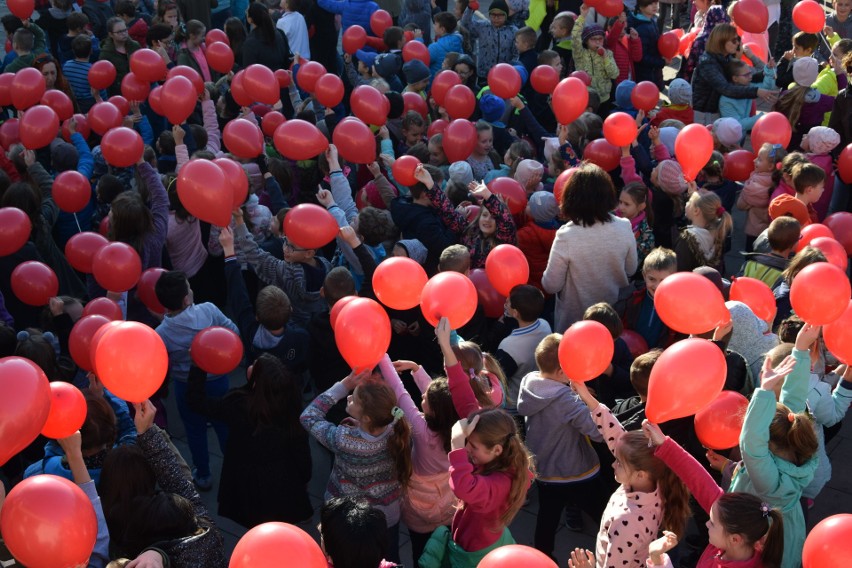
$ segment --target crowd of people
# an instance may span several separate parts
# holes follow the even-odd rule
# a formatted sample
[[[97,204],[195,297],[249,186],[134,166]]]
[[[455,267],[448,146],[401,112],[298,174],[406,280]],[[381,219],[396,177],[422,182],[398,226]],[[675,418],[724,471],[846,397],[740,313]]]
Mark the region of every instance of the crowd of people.
[[[37,364],[51,382],[70,382],[85,394],[86,418],[78,433],[56,440],[40,436],[2,465],[4,494],[34,475],[51,474],[77,482],[95,508],[99,531],[88,566],[226,567],[229,556],[214,519],[199,495],[218,485],[218,514],[249,529],[268,522],[307,523],[316,514],[307,490],[319,451],[333,464],[319,514],[322,551],[329,566],[367,568],[401,566],[473,568],[494,549],[516,542],[508,526],[536,488],[538,503],[533,547],[573,568],[666,566],[794,568],[801,565],[809,512],[832,473],[825,445],[837,432],[852,400],[852,370],[823,342],[821,327],[795,313],[790,290],[800,272],[820,262],[846,265],[849,242],[810,241],[831,234],[832,217],[852,208],[841,153],[852,140],[847,74],[852,72],[852,1],[836,0],[820,32],[778,37],[782,10],[778,1],[739,0],[765,6],[769,21],[760,33],[735,21],[737,2],[631,0],[613,10],[610,2],[491,0],[486,13],[469,0],[288,0],[239,3],[235,0],[36,0],[32,17],[2,16],[8,38],[2,73],[39,69],[47,91],[62,91],[74,109],[45,145],[26,147],[18,133],[27,111],[6,103],[0,128],[0,212],[18,208],[28,220],[27,241],[0,258],[0,357],[24,357]],[[657,312],[654,295],[667,278],[686,271],[706,277],[727,301],[734,275],[758,280],[775,295],[775,312],[768,317],[744,301],[725,302],[730,318],[696,336],[720,349],[726,362],[725,389],[749,399],[738,445],[709,450],[690,415],[655,425],[645,417],[652,371],[665,350],[688,337]],[[428,276],[455,271],[477,282],[478,305],[464,325],[434,322],[419,308],[386,310],[391,336],[387,352],[373,369],[351,369],[334,338],[337,311],[349,295],[381,300],[372,283],[378,265],[394,256],[413,260]],[[75,350],[79,320],[112,313],[153,328],[168,352],[168,374],[148,401],[128,403],[104,386],[88,357]],[[145,48],[159,55],[168,68],[185,66],[204,83],[189,119],[173,125],[155,102],[131,98],[133,54]],[[188,202],[183,167],[224,157],[239,163],[249,189],[221,227]],[[142,271],[159,268],[156,279],[118,293],[79,264],[79,235],[99,233],[136,251]],[[580,321],[599,322],[612,337],[615,354],[602,374],[584,383],[567,374],[559,353],[563,332]],[[190,352],[198,333],[215,325],[234,332],[244,347],[241,387],[230,388],[235,376],[201,370]],[[135,164],[118,168],[85,114],[105,101],[112,101],[145,145]],[[349,98],[357,88],[381,92],[386,110],[370,128],[374,160],[353,160],[355,143],[335,131],[360,114]],[[325,209],[340,229],[326,246],[306,247],[288,224],[288,211],[305,202]],[[489,255],[500,245],[513,245],[526,257],[530,277],[501,297],[480,275],[502,271]],[[280,81],[280,101],[248,104],[234,73],[262,64]],[[706,126],[715,147],[697,176],[691,176],[675,141],[692,124]],[[322,134],[322,152],[305,160],[278,139],[276,125],[304,120]],[[46,303],[33,306],[15,269],[32,260],[49,265],[58,286]],[[589,101],[571,123],[560,124],[562,99],[544,77],[582,79]],[[299,78],[310,60],[342,80],[346,95],[329,106]],[[595,547],[555,558],[555,538],[561,524],[580,532],[588,522],[598,528]],[[223,131],[237,119],[266,134],[259,155],[247,157]],[[69,211],[53,179],[74,170],[90,181],[83,206]],[[626,145],[612,145],[606,117],[626,114],[637,133]],[[110,85],[94,89],[89,71],[106,60],[116,73]],[[493,83],[501,63],[520,84],[510,97]],[[234,54],[231,70],[206,53],[215,37]],[[663,94],[651,110],[636,108],[641,83]],[[210,467],[209,425],[224,456],[221,472]],[[179,421],[190,453],[182,457],[168,435]],[[783,117],[788,137],[760,124],[770,111]],[[672,57],[659,38],[676,29],[681,49]],[[416,159],[407,184],[395,163],[404,156]],[[15,547],[0,543],[0,564],[14,566]],[[399,542],[403,525],[410,538],[412,557],[402,557]],[[458,141],[458,121],[467,122],[470,139]],[[744,254],[742,267],[730,265],[730,252]],[[0,74],[0,102],[12,97]],[[166,398],[173,396],[178,415],[166,414]]]

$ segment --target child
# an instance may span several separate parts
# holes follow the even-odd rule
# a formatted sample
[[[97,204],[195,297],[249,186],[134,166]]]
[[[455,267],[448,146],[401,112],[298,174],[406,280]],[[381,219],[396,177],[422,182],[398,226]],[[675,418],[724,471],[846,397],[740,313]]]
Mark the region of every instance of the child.
[[[627,12],[623,11],[620,16],[607,19],[605,47],[611,51],[619,69],[619,75],[613,82],[613,86],[636,75],[634,65],[642,60],[642,44],[638,34],[634,29],[627,30]]]
[[[642,268],[644,287],[636,291],[628,300],[623,319],[626,328],[638,332],[645,340],[649,347],[666,347],[674,341],[674,333],[666,327],[656,312],[654,305],[654,298],[655,290],[664,279],[677,271],[677,258],[673,250],[659,247],[651,251],[645,259]]]
[[[538,53],[535,49],[536,39],[536,33],[534,29],[528,26],[524,26],[517,31],[515,35],[515,43],[518,54],[518,60],[526,70],[529,76],[538,64]],[[525,83],[522,91],[533,92],[531,85],[529,83]]]
[[[809,217],[811,222],[815,223],[819,222],[818,216],[813,204],[818,202],[824,191],[824,187],[826,176],[826,172],[815,164],[808,163],[796,166],[793,172],[793,180],[796,192],[796,199],[805,204],[808,210]]]
[[[720,116],[724,118],[730,117],[736,119],[742,127],[742,133],[750,132],[757,120],[761,117],[763,113],[752,114],[755,99],[737,99],[723,95],[719,98],[719,108]],[[731,82],[736,85],[752,85],[752,78],[759,67],[747,65],[742,59],[732,59],[727,66],[727,73],[731,78]],[[760,88],[770,90],[774,88],[775,74],[775,65],[774,60],[770,59],[763,69],[763,80],[758,84]],[[750,49],[746,47],[745,54],[752,56]],[[752,60],[759,62],[756,57]]]
[[[635,12],[628,15],[628,25],[637,31],[642,44],[643,59],[635,64],[636,75],[634,81],[638,82],[645,81],[650,81],[654,83],[661,89],[663,88],[663,68],[667,63],[660,54],[657,46],[660,35],[657,20],[657,14],[659,7],[659,0],[637,0]]]
[[[458,25],[458,21],[452,13],[446,11],[437,13],[433,18],[433,28],[434,40],[428,47],[430,58],[430,75],[434,76],[442,70],[442,65],[448,53],[459,53],[463,52],[462,37],[457,31]]]
[[[346,75],[353,88],[362,85],[369,85],[373,78],[373,68],[376,58],[376,53],[362,50],[358,50],[354,55],[354,62],[352,54],[344,54],[343,57]]]
[[[205,82],[215,81],[218,77],[218,74],[210,68],[207,62],[203,46],[206,29],[203,23],[197,20],[191,20],[186,23],[186,31],[185,35],[180,32],[176,34],[176,41],[183,41],[178,51],[177,61],[178,65],[183,65],[188,66],[196,70]]]
[[[580,9],[580,14],[575,23],[572,33],[572,40],[574,63],[577,70],[587,72],[591,78],[591,85],[600,95],[601,105],[609,101],[612,88],[612,81],[619,77],[619,69],[613,56],[613,52],[603,47],[605,36],[603,28],[599,24],[594,24],[584,27],[590,6],[583,4]]]
[[[714,193],[708,192],[702,194],[696,191],[690,198],[686,206],[686,215],[690,222],[689,226],[680,232],[680,238],[676,245],[675,251],[678,259],[678,271],[691,271],[700,266],[709,266],[723,272],[723,261],[724,243],[733,226],[731,215],[722,207],[720,198]]]
[[[23,27],[15,31],[12,38],[12,47],[18,56],[13,60],[4,68],[4,72],[10,73],[14,73],[21,69],[34,66],[36,56],[45,53],[46,45],[46,37],[44,32],[39,26],[28,19],[23,20]]]
[[[533,354],[542,339],[551,333],[550,325],[540,317],[544,308],[544,295],[539,289],[529,285],[518,285],[512,289],[506,303],[506,314],[518,321],[518,328],[500,342],[495,356],[507,378],[507,406],[510,413],[516,408],[521,381],[526,375],[534,370],[536,363]]]
[[[835,34],[841,39],[852,39],[852,20],[848,19],[852,11],[852,3],[848,0],[834,0],[833,4],[834,12],[827,15],[826,17],[824,33],[832,44]]]
[[[743,128],[739,121],[735,118],[729,117],[724,117],[713,120],[711,131],[714,142],[714,150],[726,154],[729,152],[740,149],[743,138]]]
[[[707,525],[709,532],[709,543],[698,562],[699,567],[718,567],[737,564],[744,566],[780,566],[783,549],[784,522],[781,511],[749,493],[725,493],[701,464],[655,425],[645,420],[642,429],[650,444],[656,447],[654,454],[685,482],[691,493],[699,504],[711,517]]]
[[[805,164],[810,162],[804,154],[800,152],[791,152],[783,158],[779,172],[773,174],[773,182],[777,184],[771,195],[770,199],[773,200],[784,194],[793,197],[796,195],[793,179],[793,171],[798,165]]]
[[[738,184],[723,177],[725,165],[725,159],[720,152],[714,151],[706,166],[701,171],[704,181],[700,186],[702,190],[708,190],[718,195],[724,208],[728,211],[733,211],[736,201],[737,195],[741,188]]]
[[[489,9],[489,20],[474,18],[474,12],[469,5],[461,19],[461,23],[470,33],[470,38],[478,40],[477,61],[477,75],[481,83],[486,83],[488,72],[498,63],[509,63],[518,59],[518,55],[514,40],[514,36],[517,29],[514,25],[507,24],[509,10],[506,0],[492,0]]]
[[[819,38],[817,35],[803,32],[800,31],[793,35],[792,42],[792,50],[785,51],[782,58],[778,63],[776,85],[780,90],[788,89],[791,83],[795,81],[792,73],[795,62],[804,58],[812,58],[815,50],[819,44]]]
[[[815,126],[809,130],[802,139],[801,147],[809,160],[825,172],[826,176],[824,193],[813,205],[820,223],[827,216],[834,185],[834,166],[832,152],[840,142],[840,138],[837,132],[830,128],[822,126]]]
[[[792,73],[795,84],[791,89],[783,93],[775,105],[774,110],[785,115],[793,127],[793,135],[788,147],[793,148],[798,148],[801,142],[802,136],[812,127],[822,124],[825,113],[832,110],[835,97],[824,95],[811,86],[816,80],[819,72],[819,67],[817,61],[811,57],[803,57],[795,62],[792,66]]]
[[[158,301],[167,309],[164,318],[156,329],[169,353],[169,372],[175,392],[178,410],[185,427],[194,466],[192,473],[195,484],[202,490],[208,490],[212,488],[208,449],[207,419],[191,410],[187,403],[187,383],[191,362],[189,350],[192,342],[199,331],[211,326],[223,326],[238,334],[238,328],[212,303],[193,304],[193,294],[185,274],[179,271],[170,271],[162,274],[156,282],[155,291]],[[228,391],[228,375],[211,375],[204,386],[208,396],[222,396]],[[219,440],[220,448],[224,449],[228,430],[223,422],[213,421],[214,427]]]
[[[483,93],[478,102],[478,107],[481,114],[481,121],[485,122],[491,126],[492,140],[492,149],[499,155],[505,156],[516,139],[508,130],[503,120],[506,110],[506,106],[505,101],[488,91]],[[489,176],[501,177],[492,170],[483,181],[490,182]],[[498,173],[502,174],[502,164]]]
[[[300,0],[281,0],[280,6],[283,11],[276,24],[276,28],[285,34],[291,52],[307,59],[311,58],[308,29],[304,16],[300,12],[305,9],[301,6]]]
[[[564,11],[557,14],[550,25],[549,30],[553,43],[552,50],[558,54],[561,59],[562,67],[562,71],[559,77],[564,77],[575,70],[572,48],[572,35],[576,16],[570,12]]]
[[[430,75],[429,68],[423,62],[418,59],[413,59],[404,64],[402,69],[406,82],[406,86],[403,92],[412,92],[421,95],[425,101],[426,97],[425,93],[430,81]]]
[[[583,321],[595,321],[604,325],[609,332],[614,342],[614,353],[607,369],[592,382],[598,399],[609,407],[615,406],[617,400],[621,400],[632,396],[635,392],[629,381],[629,369],[634,358],[629,349],[625,340],[620,337],[624,331],[623,324],[614,308],[606,302],[599,302],[586,309],[583,315]]]
[[[546,191],[535,191],[529,198],[527,206],[528,212],[526,216],[527,222],[517,232],[518,247],[525,255],[529,263],[530,271],[529,283],[542,291],[541,279],[545,269],[556,233],[561,224],[558,219],[559,213],[559,207],[553,194]]]
[[[690,84],[683,79],[677,78],[670,83],[668,90],[668,96],[671,103],[663,106],[651,119],[651,125],[659,127],[664,120],[673,119],[680,121],[685,125],[692,124],[694,120],[694,111],[692,108],[692,88]]]
[[[645,258],[655,247],[654,235],[651,229],[653,222],[653,209],[647,207],[649,199],[649,190],[640,182],[631,182],[621,190],[617,210],[619,216],[630,220],[637,246],[638,261],[641,266]]]
[[[440,526],[433,534],[420,561],[420,568],[437,568],[448,564],[456,568],[473,568],[492,550],[515,542],[508,528],[509,524],[523,505],[534,474],[532,458],[521,440],[514,420],[504,410],[492,408],[474,412],[454,425],[451,439],[450,464],[451,488],[462,503],[454,515],[451,530]]]
[[[534,547],[552,557],[556,532],[564,507],[577,504],[593,519],[599,518],[604,510],[603,492],[599,477],[600,464],[597,456],[586,438],[599,442],[603,440],[586,408],[576,397],[570,387],[570,382],[562,370],[558,358],[558,348],[562,335],[550,334],[543,338],[535,349],[535,361],[538,371],[533,371],[523,377],[518,398],[518,413],[526,418],[526,444],[536,458],[539,477],[537,483],[540,507],[536,521]]]
[[[776,183],[775,178],[779,176],[777,166],[786,156],[786,152],[780,144],[765,143],[759,150],[754,162],[755,166],[753,173],[749,176],[737,201],[737,208],[748,212],[745,226],[746,244],[746,252],[752,251],[755,240],[769,224],[768,207],[772,190]]]
[[[795,219],[788,216],[779,216],[771,222],[768,229],[768,240],[771,252],[767,254],[756,252],[745,254],[747,260],[742,269],[742,275],[760,280],[773,289],[779,285],[783,279],[782,274],[789,264],[789,258],[799,241],[801,232],[801,224]]]
[[[136,6],[132,0],[121,0],[115,4],[115,15],[122,19],[127,27],[129,37],[140,44],[143,48],[147,47],[147,43],[146,38],[148,30],[148,25],[146,21],[137,15]]]
[[[362,497],[386,515],[388,543],[387,557],[399,561],[398,536],[402,487],[406,485],[412,473],[410,429],[403,412],[397,405],[397,398],[392,389],[385,384],[361,375],[351,374],[320,395],[305,409],[300,418],[303,427],[335,456],[333,468],[326,489],[325,498],[355,495]],[[327,411],[344,397],[347,401],[345,410],[351,419],[346,419],[338,427],[325,419]]]
[[[659,530],[663,529],[682,535],[689,515],[689,493],[681,480],[659,459],[655,457],[643,434],[639,432],[627,432],[609,410],[591,395],[585,383],[572,382],[572,386],[589,409],[593,419],[616,460],[614,464],[615,478],[620,485],[610,498],[602,518],[597,540],[596,555],[598,566],[639,566],[647,556],[649,544],[656,538]]]
[[[68,27],[68,33],[59,38],[57,58],[63,66],[66,62],[75,58],[72,49],[72,43],[75,38],[81,35],[88,37],[91,41],[91,55],[89,61],[93,62],[98,60],[100,49],[99,39],[91,33],[87,28],[89,20],[85,13],[73,11],[68,15],[66,22]]]
[[[92,89],[88,81],[88,72],[92,65],[90,59],[93,45],[92,38],[84,34],[80,34],[75,37],[71,43],[73,58],[64,63],[62,70],[70,85],[81,112],[87,112],[96,102],[92,94]],[[106,92],[102,92],[101,97],[105,96]]]
[[[394,568],[399,565],[384,560],[388,546],[386,527],[386,515],[378,508],[373,506],[366,500],[353,497],[335,497],[324,502],[320,511],[320,523],[318,527],[320,534],[320,544],[329,566],[340,568]]]
[[[415,111],[410,110],[402,117],[401,128],[402,137],[397,146],[396,153],[400,156],[407,154],[410,148],[424,141],[424,135],[426,131],[426,125],[421,115]]]

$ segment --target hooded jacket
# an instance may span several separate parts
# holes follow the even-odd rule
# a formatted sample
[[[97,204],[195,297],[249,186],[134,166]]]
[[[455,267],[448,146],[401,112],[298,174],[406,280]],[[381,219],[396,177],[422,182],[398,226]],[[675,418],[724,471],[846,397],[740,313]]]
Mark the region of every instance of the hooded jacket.
[[[379,7],[377,3],[371,0],[318,0],[318,6],[329,12],[342,15],[341,24],[342,30],[344,31],[353,25],[359,25],[366,30],[371,30],[370,19],[372,15]]]
[[[463,43],[461,35],[457,32],[453,32],[442,36],[435,39],[433,43],[429,44],[428,49],[430,57],[430,74],[434,77],[437,73],[441,71],[443,62],[447,54],[451,52],[463,53]]]
[[[642,60],[635,63],[635,82],[650,81],[661,87],[662,77],[662,70],[666,63],[660,54],[657,45],[660,35],[656,18],[648,18],[639,12],[628,14],[628,26],[636,30],[642,45]]]
[[[582,36],[585,17],[581,15],[577,19],[572,31],[573,56],[576,69],[587,72],[591,78],[593,88],[598,92],[601,102],[609,101],[613,81],[619,77],[620,72],[612,51],[604,49],[602,55],[583,46]]]
[[[763,357],[766,353],[779,344],[778,336],[769,332],[769,324],[758,318],[750,308],[742,302],[728,301],[726,306],[730,312],[734,328],[728,346],[731,350],[738,352],[745,358],[751,370],[753,377],[759,377],[762,369]]]
[[[498,28],[493,26],[490,21],[474,17],[474,11],[468,7],[465,11],[460,22],[470,33],[471,39],[478,39],[477,68],[477,77],[485,78],[492,67],[499,63],[509,63],[518,59],[518,53],[514,41],[514,37],[517,30],[516,26],[508,24],[508,7],[504,0],[495,0],[491,2],[490,10],[500,9],[507,14],[507,23]]]

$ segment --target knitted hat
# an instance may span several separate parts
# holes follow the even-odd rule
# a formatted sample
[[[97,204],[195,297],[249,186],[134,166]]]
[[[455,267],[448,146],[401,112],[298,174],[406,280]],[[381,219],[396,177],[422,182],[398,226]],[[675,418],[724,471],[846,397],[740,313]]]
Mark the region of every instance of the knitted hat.
[[[509,14],[509,9],[506,0],[493,0],[490,5],[489,9],[489,13],[496,11],[501,11],[508,16]]]
[[[75,170],[77,167],[79,155],[74,145],[63,141],[57,138],[50,144],[51,152],[51,162],[53,169],[57,172],[62,172],[70,170]]]
[[[658,175],[657,175],[659,187],[667,193],[675,195],[682,194],[686,189],[686,183],[681,166],[677,161],[669,159],[670,160],[664,160],[658,164],[657,169]]]
[[[810,224],[811,220],[806,205],[794,197],[788,194],[784,194],[777,197],[770,202],[768,209],[769,217],[773,220],[782,216],[790,216],[796,219],[802,227]]]
[[[529,78],[529,73],[526,68],[522,65],[514,65],[514,68],[518,73],[521,79],[522,86],[526,84]]]
[[[712,132],[723,146],[738,146],[742,138],[742,126],[737,119],[730,117],[716,119],[712,126]]]
[[[450,181],[454,181],[463,185],[466,187],[469,183],[473,181],[473,176],[472,169],[469,163],[465,161],[458,161],[460,162],[455,162],[449,166],[448,175]]]
[[[518,165],[514,175],[514,179],[523,186],[525,186],[534,174],[543,174],[544,170],[544,166],[538,161],[531,159],[523,159]]]
[[[673,105],[690,105],[692,100],[692,88],[689,82],[681,78],[677,78],[670,83],[668,91],[668,97]]]
[[[759,319],[746,304],[736,301],[729,301],[725,304],[729,311],[733,325],[733,331],[727,348],[738,353],[745,358],[751,369],[753,376],[759,376],[763,362],[764,354],[779,344],[777,335],[769,332],[769,324]]]
[[[374,62],[374,66],[377,73],[383,78],[387,79],[391,78],[398,73],[401,67],[402,61],[401,57],[397,54],[393,53],[384,53],[376,56]]]
[[[388,114],[388,118],[391,119],[399,118],[404,113],[404,99],[402,95],[394,91],[388,91],[385,95],[390,104]]]
[[[554,194],[546,191],[536,191],[530,197],[528,202],[530,213],[534,220],[541,223],[552,221],[557,218],[560,212]]]
[[[429,69],[423,62],[418,59],[413,59],[403,65],[403,73],[408,84],[410,85],[429,79],[430,75]]]
[[[583,44],[590,38],[597,36],[604,37],[605,33],[603,29],[600,25],[596,24],[592,24],[585,27],[582,32],[582,38]]]
[[[483,120],[499,128],[504,128],[505,124],[500,121],[505,111],[506,106],[503,100],[495,95],[490,93],[484,93],[479,101],[479,105]]]
[[[370,206],[383,210],[387,208],[381,195],[374,181],[371,180],[364,185],[360,191],[356,204],[359,210],[365,207]],[[398,189],[392,184],[391,184],[394,195],[398,195]]]
[[[396,245],[397,245],[405,249],[409,257],[422,265],[426,260],[428,252],[426,248],[422,243],[422,242],[416,239],[406,239],[404,240],[397,241]]]
[[[838,133],[831,128],[822,126],[817,126],[812,128],[803,136],[807,139],[809,147],[809,152],[813,154],[826,154],[832,151],[840,142],[840,137]]]
[[[816,80],[819,73],[819,67],[816,59],[809,57],[803,57],[794,62],[792,70],[793,79],[799,86],[810,87]]]
[[[660,141],[667,149],[670,156],[675,155],[674,149],[675,141],[680,131],[679,128],[668,126],[659,129],[660,137]]]
[[[357,60],[365,64],[370,69],[375,63],[378,54],[374,52],[363,50],[357,50],[355,54]]]
[[[635,81],[628,80],[624,80],[616,86],[615,100],[616,104],[620,110],[635,110],[631,99],[631,94],[636,85]]]
[[[558,154],[560,144],[559,143],[559,139],[555,137],[544,137],[543,139],[544,145],[543,149],[543,153],[545,161],[549,163],[551,158],[554,154]]]

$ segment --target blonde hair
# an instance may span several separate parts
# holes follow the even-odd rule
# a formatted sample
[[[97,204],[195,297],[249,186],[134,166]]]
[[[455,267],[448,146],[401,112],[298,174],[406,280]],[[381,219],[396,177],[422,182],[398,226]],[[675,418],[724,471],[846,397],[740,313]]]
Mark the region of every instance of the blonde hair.
[[[697,209],[707,224],[706,228],[714,237],[714,250],[712,259],[706,259],[708,264],[712,266],[718,265],[723,252],[724,242],[733,227],[732,217],[724,208],[718,195],[712,192],[701,193],[696,191],[690,198],[687,205]]]
[[[774,106],[773,110],[781,113],[787,116],[789,123],[792,127],[793,132],[797,131],[798,124],[801,111],[805,102],[805,98],[811,88],[810,86],[797,85],[783,93]]]
[[[558,357],[558,350],[562,335],[557,333],[552,333],[542,339],[536,348],[534,353],[536,364],[539,370],[544,373],[549,374],[557,372],[561,366]]]

